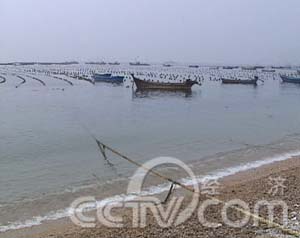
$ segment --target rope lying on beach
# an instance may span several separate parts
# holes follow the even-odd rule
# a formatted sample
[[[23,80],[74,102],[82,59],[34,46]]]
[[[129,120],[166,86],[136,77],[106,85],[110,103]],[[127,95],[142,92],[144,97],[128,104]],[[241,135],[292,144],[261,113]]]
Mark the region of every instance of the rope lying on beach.
[[[163,179],[164,180],[172,183],[171,187],[167,196],[167,197],[163,203],[165,203],[168,199],[171,194],[174,185],[177,185],[188,191],[193,193],[197,193],[199,196],[204,194],[194,191],[194,189],[183,184],[157,172],[152,169],[148,168],[142,164],[126,156],[114,149],[101,142],[95,137],[93,135],[93,137],[97,144],[101,152],[105,159],[106,161],[107,159],[107,155],[106,157],[105,151],[106,149],[123,159],[127,161],[132,164],[136,165],[137,167],[142,168],[146,171],[154,175]],[[264,218],[240,208],[236,207],[232,208],[239,212],[240,212],[245,215],[257,220],[271,227],[276,228],[287,234],[298,237],[300,236],[300,231],[296,231],[286,227],[282,225],[272,221]],[[225,201],[218,199],[207,194],[204,195],[208,198],[217,200],[219,203],[223,204],[227,203]]]

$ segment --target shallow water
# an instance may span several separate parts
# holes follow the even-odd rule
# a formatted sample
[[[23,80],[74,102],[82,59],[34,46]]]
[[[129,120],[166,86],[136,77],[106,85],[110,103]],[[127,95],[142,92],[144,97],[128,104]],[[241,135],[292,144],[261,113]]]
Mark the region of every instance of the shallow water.
[[[18,88],[14,87],[20,83],[19,78],[9,75],[6,83],[0,86],[0,169],[0,225],[15,221],[15,217],[20,217],[21,210],[11,208],[37,199],[42,207],[40,212],[46,213],[54,209],[63,208],[66,204],[60,201],[73,196],[80,189],[87,189],[97,183],[103,184],[130,176],[135,168],[131,165],[109,154],[110,161],[114,164],[113,168],[102,159],[92,134],[103,142],[140,162],[159,156],[173,156],[187,163],[198,163],[198,174],[204,173],[296,150],[300,147],[300,110],[298,104],[300,97],[300,86],[291,84],[283,84],[276,80],[268,79],[264,84],[256,87],[241,85],[222,85],[218,82],[205,81],[201,87],[194,86],[192,94],[166,92],[136,93],[130,88],[101,84],[94,86],[86,82],[76,81],[73,87],[62,81],[45,76],[38,76],[46,82],[46,87],[28,78],[26,83]],[[23,219],[29,219],[32,214],[33,204],[29,204],[26,212],[22,211]]]

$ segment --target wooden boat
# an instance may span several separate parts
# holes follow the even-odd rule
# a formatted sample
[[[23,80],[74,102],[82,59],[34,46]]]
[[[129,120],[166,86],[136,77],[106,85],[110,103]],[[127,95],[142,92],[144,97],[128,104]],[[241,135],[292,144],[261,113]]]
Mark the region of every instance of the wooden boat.
[[[142,63],[138,61],[136,62],[130,62],[129,65],[132,66],[150,66],[150,64],[146,63]]]
[[[274,69],[263,69],[262,72],[269,73],[273,73],[277,71]]]
[[[257,67],[253,66],[245,67],[247,66],[243,67],[242,66],[242,70],[246,70],[253,71],[257,69]]]
[[[118,62],[110,62],[107,64],[112,65],[120,65],[120,63]]]
[[[142,91],[143,90],[160,90],[179,91],[190,91],[193,85],[197,84],[200,85],[200,83],[196,81],[189,80],[189,79],[182,83],[173,83],[159,82],[147,81],[136,78],[132,73],[131,75],[136,85],[137,89],[138,90]]]
[[[300,76],[298,77],[294,77],[282,75],[280,75],[281,78],[283,82],[288,83],[295,83],[300,84]]]
[[[223,69],[229,70],[234,69],[240,68],[237,66],[223,66]]]
[[[245,80],[243,79],[228,79],[222,78],[222,83],[225,84],[238,84],[253,85],[257,85],[257,82],[259,79],[256,75],[254,79]]]
[[[124,76],[113,76],[110,74],[95,74],[92,76],[95,83],[100,82],[111,83],[115,84],[119,84],[123,83],[124,79]]]
[[[199,68],[199,65],[189,65],[189,68]]]
[[[87,62],[84,64],[93,65],[106,65],[106,62],[102,61],[103,62]]]

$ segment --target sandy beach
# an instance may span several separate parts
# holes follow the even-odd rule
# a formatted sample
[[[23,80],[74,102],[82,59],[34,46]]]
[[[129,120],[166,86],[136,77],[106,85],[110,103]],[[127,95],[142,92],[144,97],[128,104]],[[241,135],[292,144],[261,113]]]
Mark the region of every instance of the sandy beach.
[[[19,238],[46,238],[50,237],[61,238],[76,238],[125,237],[231,237],[294,237],[289,235],[277,228],[267,227],[269,226],[260,222],[258,227],[253,226],[253,218],[244,226],[240,228],[229,227],[221,222],[221,206],[217,205],[209,208],[205,214],[205,218],[210,222],[214,222],[220,225],[216,228],[209,228],[200,224],[196,213],[189,219],[181,225],[174,227],[163,228],[159,227],[151,214],[147,214],[147,226],[144,228],[130,228],[131,220],[130,213],[125,210],[121,212],[126,222],[125,228],[107,228],[100,224],[95,228],[81,228],[74,225],[67,219],[50,222],[30,228],[0,234],[0,238],[6,238],[10,237]],[[300,205],[298,185],[300,181],[300,158],[293,158],[288,160],[274,163],[226,177],[220,181],[221,187],[220,194],[214,197],[223,201],[228,201],[234,199],[240,199],[246,202],[252,210],[255,203],[261,200],[265,200],[269,201],[280,200],[284,201],[289,207],[288,214],[289,220],[287,228],[293,230],[299,229],[299,220]],[[270,178],[277,178],[279,177],[284,179],[284,187],[282,191],[271,191]],[[229,217],[237,217],[241,219],[244,216],[233,209],[228,214]],[[281,209],[275,209],[275,217],[274,221],[279,223],[282,213]],[[190,196],[189,192],[178,191],[175,194],[184,194],[188,197]],[[260,214],[261,217],[267,218],[266,211],[262,210]],[[204,195],[200,197],[200,202],[208,198]]]

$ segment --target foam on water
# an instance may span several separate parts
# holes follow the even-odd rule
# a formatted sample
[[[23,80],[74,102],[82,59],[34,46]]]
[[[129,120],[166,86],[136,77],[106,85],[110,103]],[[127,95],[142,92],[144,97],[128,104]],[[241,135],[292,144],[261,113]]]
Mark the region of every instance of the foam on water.
[[[293,152],[285,153],[283,154],[268,158],[247,163],[237,166],[231,167],[213,172],[209,175],[198,177],[197,180],[198,183],[202,183],[208,180],[213,180],[223,178],[227,176],[233,175],[239,172],[247,171],[248,170],[253,169],[269,164],[286,160],[295,157],[300,156],[300,151],[295,151]],[[195,182],[188,179],[183,179],[184,184],[187,185],[193,185],[194,183]]]
[[[197,177],[196,181],[188,178],[181,179],[181,182],[186,185],[192,185],[196,183],[203,183],[204,181],[223,178],[227,176],[233,175],[239,172],[245,171],[263,166],[269,164],[276,162],[283,161],[300,155],[300,151],[293,151],[293,152],[281,154],[276,156],[259,160],[253,162],[231,167],[225,169],[219,170],[212,172],[208,175],[202,176]],[[20,229],[40,225],[44,222],[49,221],[54,221],[62,218],[66,218],[70,216],[74,211],[74,210],[70,208],[60,210],[51,212],[44,216],[38,216],[28,220],[24,221],[19,221],[8,224],[9,225],[0,226],[0,232],[4,232],[12,230]],[[135,199],[138,195],[130,194],[122,194],[113,196],[96,202],[96,207],[102,207],[108,204],[129,201]],[[140,195],[144,196],[149,195],[153,195],[162,193],[169,190],[169,183],[164,183],[156,186],[149,187],[148,189],[143,191]]]

